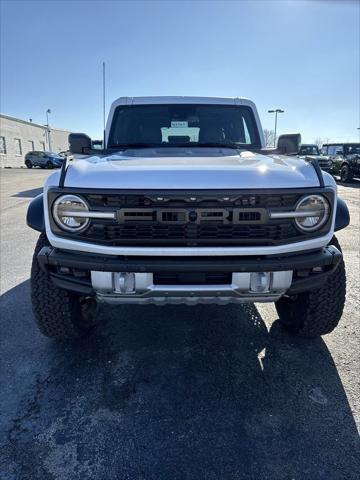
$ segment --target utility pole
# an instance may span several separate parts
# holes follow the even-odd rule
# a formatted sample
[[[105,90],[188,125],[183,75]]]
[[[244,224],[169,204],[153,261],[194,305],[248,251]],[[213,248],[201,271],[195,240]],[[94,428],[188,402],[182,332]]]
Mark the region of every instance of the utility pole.
[[[52,151],[51,138],[51,132],[49,122],[49,115],[51,112],[51,110],[49,109],[46,110],[47,126],[46,124],[47,128],[48,141],[49,149],[50,153]]]
[[[106,119],[105,115],[106,105],[105,106],[106,101],[105,97],[106,93],[105,88],[105,80],[106,82],[105,73],[105,63],[104,61],[102,65],[103,69],[103,110],[103,148],[105,148],[105,133]]]
[[[284,110],[278,108],[276,109],[268,110],[268,113],[275,113],[275,121],[274,138],[274,147],[276,147],[276,143],[277,125],[277,115],[280,113],[284,113]]]

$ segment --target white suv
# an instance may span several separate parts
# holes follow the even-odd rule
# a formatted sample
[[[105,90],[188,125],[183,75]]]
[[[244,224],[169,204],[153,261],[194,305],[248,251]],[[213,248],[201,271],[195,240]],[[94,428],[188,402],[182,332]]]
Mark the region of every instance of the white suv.
[[[282,325],[296,334],[310,336],[326,334],[334,329],[341,316],[345,299],[345,270],[341,250],[333,232],[349,224],[349,215],[345,203],[337,197],[336,184],[330,175],[321,171],[317,163],[289,156],[298,153],[300,138],[298,134],[280,136],[277,149],[265,149],[261,125],[255,105],[250,100],[234,98],[163,97],[121,98],[112,103],[105,133],[103,150],[95,150],[89,137],[83,134],[71,134],[69,139],[71,152],[61,170],[48,178],[42,195],[33,200],[28,211],[27,223],[41,233],[34,255],[31,277],[33,309],[38,326],[45,335],[60,338],[71,338],[87,332],[97,322],[96,309],[98,302],[117,304],[215,303],[275,302]]]

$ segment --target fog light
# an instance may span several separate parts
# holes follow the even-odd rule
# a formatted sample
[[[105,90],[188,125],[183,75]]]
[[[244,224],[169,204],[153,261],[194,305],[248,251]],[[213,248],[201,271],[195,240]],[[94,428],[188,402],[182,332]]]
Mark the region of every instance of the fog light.
[[[135,274],[133,273],[122,272],[118,273],[114,273],[114,288],[115,292],[123,294],[127,294],[134,293],[135,291]]]
[[[270,288],[271,273],[269,272],[252,272],[250,276],[250,291],[256,293],[260,293],[269,292]]]

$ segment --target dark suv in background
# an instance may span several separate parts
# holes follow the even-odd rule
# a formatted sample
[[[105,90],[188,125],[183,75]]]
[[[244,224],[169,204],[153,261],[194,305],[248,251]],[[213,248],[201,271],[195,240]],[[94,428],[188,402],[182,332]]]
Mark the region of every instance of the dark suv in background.
[[[299,151],[297,155],[300,158],[310,160],[317,160],[318,163],[321,169],[330,173],[334,173],[332,171],[333,163],[329,156],[322,154],[319,148],[316,144],[302,144]]]
[[[331,159],[333,167],[333,173],[341,175],[340,176],[341,181],[346,182],[350,182],[355,177],[360,178],[360,143],[332,143],[322,145],[322,154],[327,156]]]
[[[27,153],[25,157],[25,164],[27,168],[31,168],[37,166],[44,168],[61,168],[64,158],[64,157],[52,152],[37,151],[33,151]]]

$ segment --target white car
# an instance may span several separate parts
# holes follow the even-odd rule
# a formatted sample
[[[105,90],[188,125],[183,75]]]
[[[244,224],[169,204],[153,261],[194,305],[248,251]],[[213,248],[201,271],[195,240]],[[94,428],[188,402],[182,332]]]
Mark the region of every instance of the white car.
[[[106,128],[103,151],[94,149],[90,138],[83,134],[71,134],[69,138],[71,155],[60,170],[48,178],[42,195],[33,200],[28,209],[27,224],[41,233],[34,255],[31,276],[32,305],[37,325],[46,336],[60,338],[73,338],[90,330],[97,320],[96,312],[98,303],[156,305],[171,303],[210,303],[275,302],[282,326],[298,335],[315,336],[331,332],[340,320],[345,300],[345,270],[341,249],[333,233],[349,224],[349,214],[345,203],[337,196],[335,180],[315,164],[292,156],[299,151],[300,134],[281,135],[276,149],[265,149],[259,117],[254,102],[241,98],[161,97],[119,98],[111,106]]]

